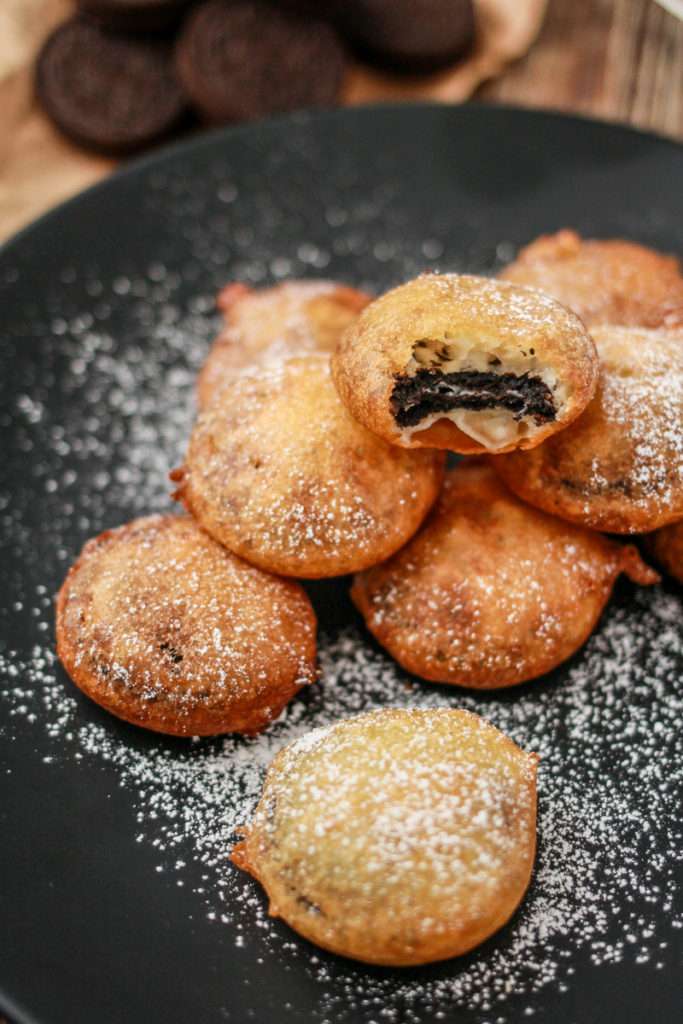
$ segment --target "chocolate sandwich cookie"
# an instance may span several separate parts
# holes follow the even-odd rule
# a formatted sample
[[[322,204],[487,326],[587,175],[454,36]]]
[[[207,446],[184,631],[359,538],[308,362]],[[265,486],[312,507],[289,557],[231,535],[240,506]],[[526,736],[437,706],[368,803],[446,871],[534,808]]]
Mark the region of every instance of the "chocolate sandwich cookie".
[[[283,6],[291,8],[321,17],[338,20],[345,9],[348,5],[348,0],[274,0],[279,6]]]
[[[176,50],[176,64],[181,81],[195,108],[206,120],[216,123],[233,122],[304,107],[325,105],[334,101],[340,91],[345,65],[345,50],[340,38],[331,25],[323,20],[276,7],[262,0],[210,0],[191,14],[181,31]]]
[[[475,34],[475,18],[472,0],[351,0],[344,6],[343,27],[349,38],[371,59],[406,71],[426,71],[439,69],[457,60],[471,47]]]
[[[77,0],[77,6],[80,11],[96,20],[101,25],[115,30],[134,33],[161,32],[174,28],[179,22],[182,16],[193,0]]]
[[[60,25],[48,38],[39,55],[36,72],[36,90],[46,113],[63,133],[83,147],[101,152],[118,154],[132,151],[167,135],[181,120],[186,109],[186,103],[174,69],[170,45],[164,41],[152,39],[138,39],[106,30],[87,18],[75,17]]]

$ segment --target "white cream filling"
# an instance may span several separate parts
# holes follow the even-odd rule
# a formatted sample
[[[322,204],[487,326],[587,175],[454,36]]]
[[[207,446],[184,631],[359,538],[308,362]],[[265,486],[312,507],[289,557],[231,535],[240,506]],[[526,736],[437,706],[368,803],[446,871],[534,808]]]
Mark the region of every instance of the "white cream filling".
[[[568,398],[569,389],[566,383],[559,381],[552,368],[542,361],[528,348],[511,352],[508,345],[482,346],[481,340],[444,338],[438,339],[421,339],[415,342],[412,355],[406,366],[406,377],[415,376],[420,369],[435,368],[446,374],[470,371],[501,374],[510,373],[520,377],[526,374],[540,378],[551,392],[557,416],[561,415]],[[448,419],[465,434],[482,445],[488,451],[495,452],[508,445],[533,435],[539,429],[532,414],[516,419],[514,411],[501,407],[481,410],[473,410],[457,407],[447,411],[430,413],[416,424],[400,429],[400,436],[408,442],[414,434],[427,429],[439,420]]]

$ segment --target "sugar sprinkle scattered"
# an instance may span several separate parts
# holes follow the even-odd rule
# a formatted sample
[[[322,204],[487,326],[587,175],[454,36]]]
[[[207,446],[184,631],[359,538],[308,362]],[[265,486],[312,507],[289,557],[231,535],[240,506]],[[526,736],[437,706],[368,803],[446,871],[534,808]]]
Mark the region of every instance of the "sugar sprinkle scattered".
[[[5,732],[10,740],[14,718],[31,724],[44,759],[91,759],[109,764],[136,809],[137,842],[154,848],[158,869],[184,886],[201,871],[202,883],[193,887],[199,914],[227,931],[238,948],[256,933],[264,951],[257,966],[266,980],[270,958],[289,962],[316,982],[321,992],[321,1011],[331,1023],[351,1004],[377,1024],[415,1024],[459,1004],[477,1012],[483,1024],[508,1024],[511,998],[570,987],[576,950],[596,965],[622,963],[672,969],[669,940],[683,925],[683,916],[675,884],[683,854],[679,807],[683,767],[680,591],[667,584],[640,590],[624,581],[584,650],[554,677],[510,694],[481,696],[411,682],[352,619],[338,630],[330,627],[320,636],[321,680],[294,700],[267,733],[253,739],[230,737],[177,749],[127,747],[95,718],[89,719],[57,664],[52,641],[53,591],[77,553],[68,537],[86,538],[121,521],[169,507],[167,471],[181,460],[195,413],[190,393],[216,325],[209,295],[200,295],[182,310],[172,301],[177,279],[155,263],[146,278],[91,282],[94,313],[56,314],[45,336],[41,376],[19,382],[10,414],[17,448],[27,458],[27,501],[42,501],[46,524],[31,536],[24,515],[27,508],[0,493],[0,522],[10,542],[26,552],[24,576],[11,580],[5,613],[35,620],[34,645],[26,650],[0,649],[0,694],[7,707]],[[459,963],[449,963],[426,978],[409,973],[384,977],[341,960],[331,972],[328,960],[272,924],[258,886],[228,861],[237,826],[249,820],[258,800],[268,763],[281,747],[310,730],[357,712],[383,707],[463,707],[481,714],[524,748],[539,754],[539,847],[533,883],[521,910],[496,941]],[[106,322],[113,308],[136,297],[135,330],[121,358]],[[59,423],[50,414],[50,388],[56,386],[69,396],[70,409]],[[301,245],[299,255],[316,266],[325,258]],[[340,210],[329,208],[327,220],[346,232]],[[256,260],[246,278],[256,282],[264,272]],[[424,251],[436,254],[439,243],[426,238]],[[349,231],[336,244],[353,248]],[[55,577],[47,587],[43,566]]]

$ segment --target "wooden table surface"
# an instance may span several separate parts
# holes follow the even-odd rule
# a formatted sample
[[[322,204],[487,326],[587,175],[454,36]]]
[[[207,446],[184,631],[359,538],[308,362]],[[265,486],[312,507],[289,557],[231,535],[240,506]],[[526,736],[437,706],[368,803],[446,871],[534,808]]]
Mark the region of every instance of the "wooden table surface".
[[[669,136],[683,142],[683,23],[652,0],[550,0],[542,31],[525,57],[508,68],[501,77],[478,90],[476,97],[518,105],[547,108],[620,122]]]
[[[467,98],[570,112],[629,124],[683,140],[683,23],[652,0],[476,0],[485,41],[464,65],[430,79],[409,81],[387,78],[357,67],[353,71],[342,101],[348,104],[413,97],[453,103]],[[50,207],[111,172],[116,162],[84,154],[62,140],[43,116],[32,95],[32,70],[36,50],[51,27],[73,11],[75,0],[0,0],[0,242]]]

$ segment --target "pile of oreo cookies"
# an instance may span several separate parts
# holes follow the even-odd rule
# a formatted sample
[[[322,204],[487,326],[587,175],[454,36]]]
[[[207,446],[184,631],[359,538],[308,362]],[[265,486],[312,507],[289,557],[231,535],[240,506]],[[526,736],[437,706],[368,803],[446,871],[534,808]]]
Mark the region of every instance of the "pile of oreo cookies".
[[[67,137],[89,150],[119,155],[138,150],[197,121],[224,124],[300,108],[331,105],[341,97],[350,52],[366,61],[410,73],[432,72],[457,60],[471,46],[474,30],[473,0],[200,0],[77,0],[77,13],[51,33],[38,56],[36,79],[38,97],[50,119]]]

